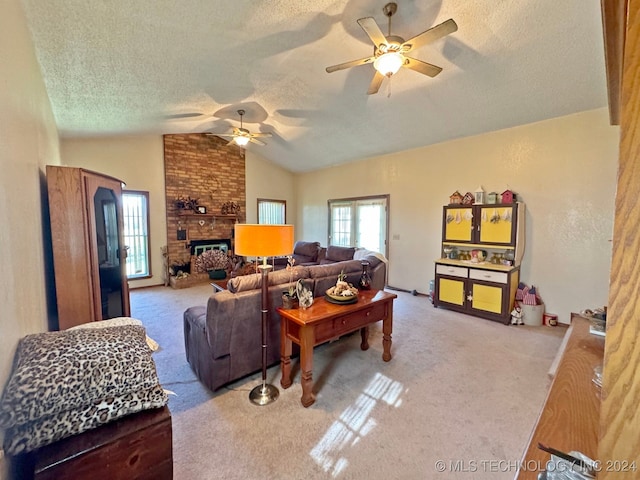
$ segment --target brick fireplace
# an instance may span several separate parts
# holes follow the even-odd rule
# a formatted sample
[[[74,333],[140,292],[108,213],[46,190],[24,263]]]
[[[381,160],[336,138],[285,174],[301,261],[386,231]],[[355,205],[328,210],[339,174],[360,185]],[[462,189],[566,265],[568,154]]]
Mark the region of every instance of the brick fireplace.
[[[201,134],[172,134],[164,136],[165,195],[167,218],[167,265],[180,264],[191,262],[191,270],[192,282],[207,279],[207,274],[198,274],[195,270],[195,247],[201,245],[226,244],[229,252],[233,253],[233,229],[236,222],[245,223],[246,217],[245,158],[243,149],[234,145],[227,145],[227,141],[218,137]],[[191,210],[184,210],[177,207],[176,200],[180,198],[197,199],[199,207],[204,207],[206,213],[200,214]],[[224,203],[233,202],[240,207],[237,215],[222,213]]]

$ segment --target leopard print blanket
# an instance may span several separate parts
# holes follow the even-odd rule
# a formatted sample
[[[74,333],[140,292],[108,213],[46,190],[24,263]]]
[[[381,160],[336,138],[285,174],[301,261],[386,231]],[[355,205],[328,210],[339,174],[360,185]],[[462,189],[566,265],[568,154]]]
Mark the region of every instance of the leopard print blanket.
[[[159,382],[150,349],[147,345],[144,327],[132,325],[105,328],[41,333],[27,336],[20,340],[15,356],[12,373],[0,399],[0,427],[7,428],[3,445],[8,454],[25,452],[73,434],[79,433],[125,415],[148,408],[166,405],[167,397]]]

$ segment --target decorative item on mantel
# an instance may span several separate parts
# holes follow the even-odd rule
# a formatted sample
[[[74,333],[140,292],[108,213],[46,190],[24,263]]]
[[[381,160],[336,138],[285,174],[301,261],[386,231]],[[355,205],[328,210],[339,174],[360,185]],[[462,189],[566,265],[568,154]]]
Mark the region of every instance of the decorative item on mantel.
[[[199,199],[193,199],[189,196],[190,197],[185,197],[181,196],[174,201],[174,205],[176,209],[181,210],[191,210],[198,213],[198,209]]]
[[[459,192],[459,191],[456,190],[449,198],[449,203],[452,204],[461,204],[463,197]]]
[[[240,207],[236,202],[230,201],[223,203],[223,204],[221,208],[221,214],[224,215],[238,215],[240,212]]]
[[[224,251],[217,249],[213,249],[211,250],[207,250],[197,257],[195,262],[196,270],[200,273],[208,273],[211,279],[224,279],[228,273],[226,271],[229,266],[229,257]]]
[[[483,186],[479,186],[474,193],[475,193],[474,203],[477,204],[483,204],[485,201],[485,192],[482,187]]]
[[[498,196],[497,192],[490,192],[487,196],[487,204],[497,204],[498,202]]]

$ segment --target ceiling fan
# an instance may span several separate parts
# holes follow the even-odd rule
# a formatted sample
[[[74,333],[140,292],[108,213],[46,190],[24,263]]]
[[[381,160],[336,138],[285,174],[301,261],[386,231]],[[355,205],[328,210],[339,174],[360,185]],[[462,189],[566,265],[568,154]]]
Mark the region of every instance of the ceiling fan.
[[[327,73],[333,72],[361,65],[372,63],[376,72],[369,86],[368,95],[377,93],[385,77],[390,78],[402,67],[408,68],[422,74],[434,77],[442,71],[441,67],[424,62],[405,55],[415,49],[439,39],[458,30],[455,20],[450,19],[419,34],[406,41],[402,38],[391,34],[391,17],[397,12],[397,4],[392,2],[384,5],[383,12],[388,18],[388,36],[384,35],[373,17],[369,17],[358,19],[358,23],[374,44],[374,52],[372,56],[335,65],[326,68]]]
[[[263,146],[267,145],[256,137],[272,137],[271,133],[252,133],[247,129],[243,127],[243,115],[246,113],[244,109],[236,110],[240,116],[240,127],[234,127],[232,133],[207,133],[207,135],[212,135],[222,137],[232,137],[231,139],[227,144],[235,143],[237,145],[242,147],[246,146],[250,142]]]

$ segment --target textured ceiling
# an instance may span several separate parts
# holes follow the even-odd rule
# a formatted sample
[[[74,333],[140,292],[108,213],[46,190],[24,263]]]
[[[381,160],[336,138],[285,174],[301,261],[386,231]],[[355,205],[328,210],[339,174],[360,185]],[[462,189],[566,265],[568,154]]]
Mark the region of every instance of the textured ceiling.
[[[404,68],[383,84],[378,95],[366,95],[374,70],[370,64],[328,74],[324,67],[371,55],[373,45],[356,21],[371,15],[387,34],[387,20],[382,11],[385,0],[216,0],[22,0],[61,137],[80,137],[155,133],[226,132],[238,124],[237,108],[245,108],[244,126],[252,131],[272,132],[266,146],[251,145],[247,148],[292,171],[305,171],[606,106],[604,55],[599,0],[398,0],[398,13],[392,17],[391,33],[407,39],[451,17],[458,23],[458,32],[411,52],[413,57],[444,67],[434,79]],[[193,114],[185,118],[168,119],[168,115]]]

